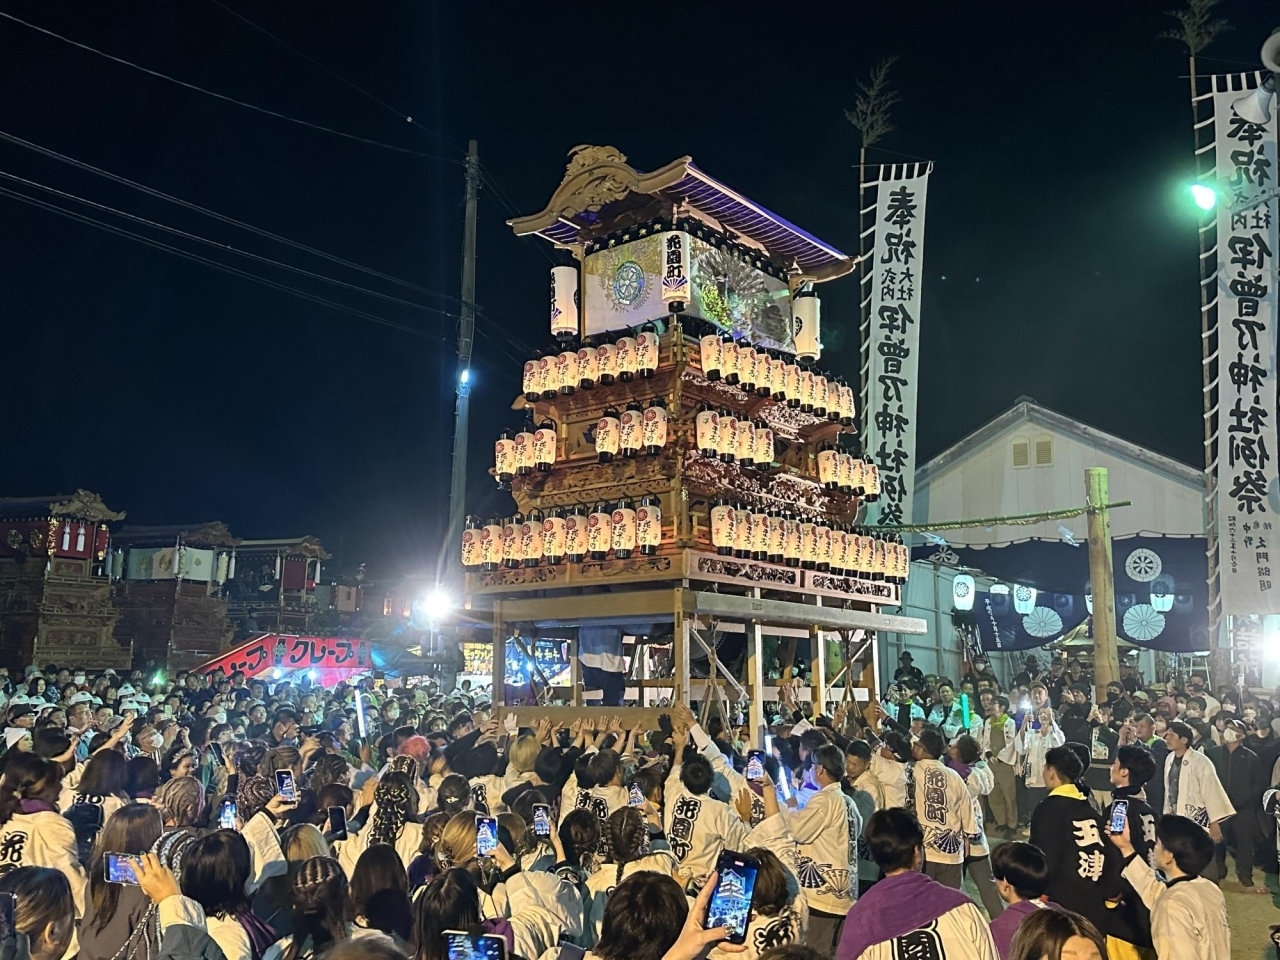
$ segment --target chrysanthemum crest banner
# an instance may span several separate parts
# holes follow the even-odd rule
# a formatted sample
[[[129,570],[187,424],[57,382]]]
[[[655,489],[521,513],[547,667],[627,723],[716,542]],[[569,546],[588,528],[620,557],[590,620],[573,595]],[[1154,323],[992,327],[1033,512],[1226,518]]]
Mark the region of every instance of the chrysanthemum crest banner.
[[[893,526],[912,522],[912,501],[916,463],[917,392],[926,190],[932,163],[882,165],[878,185],[869,329],[870,349],[867,379],[864,450],[878,465],[881,489],[880,501],[868,506],[868,522]]]
[[[1280,613],[1280,490],[1277,486],[1276,292],[1277,210],[1277,122],[1275,116],[1266,124],[1249,123],[1233,111],[1233,103],[1258,86],[1257,74],[1213,77],[1217,190],[1217,261],[1216,294],[1218,341],[1217,376],[1218,383],[1216,489],[1218,552],[1223,613],[1233,615]]]

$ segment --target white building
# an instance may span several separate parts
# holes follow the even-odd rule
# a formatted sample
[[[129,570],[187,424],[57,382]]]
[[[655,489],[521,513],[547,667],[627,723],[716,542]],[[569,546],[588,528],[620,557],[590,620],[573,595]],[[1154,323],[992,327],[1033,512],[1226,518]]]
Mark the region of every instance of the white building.
[[[928,523],[1033,514],[1084,506],[1086,467],[1107,467],[1110,502],[1132,501],[1132,505],[1111,511],[1114,562],[1119,576],[1130,553],[1122,542],[1135,537],[1204,538],[1205,532],[1202,471],[1038,405],[1030,398],[1020,398],[1013,407],[923,464],[916,474],[913,523]],[[934,558],[914,561],[901,613],[926,619],[929,633],[914,638],[891,634],[880,638],[881,676],[891,676],[901,650],[909,650],[921,671],[955,677],[961,672],[962,646],[951,624],[952,584],[962,553],[981,591],[993,581],[980,575],[984,551],[995,551],[1031,540],[1062,544],[1066,550],[1087,551],[1087,517],[1024,525],[995,525],[942,532],[944,543],[916,534],[913,556]],[[997,672],[1007,679],[1020,667],[1025,653],[991,656]],[[1179,582],[1177,587],[1186,606],[1205,591],[1204,583]],[[1139,662],[1147,676],[1153,676],[1154,654],[1144,649]]]

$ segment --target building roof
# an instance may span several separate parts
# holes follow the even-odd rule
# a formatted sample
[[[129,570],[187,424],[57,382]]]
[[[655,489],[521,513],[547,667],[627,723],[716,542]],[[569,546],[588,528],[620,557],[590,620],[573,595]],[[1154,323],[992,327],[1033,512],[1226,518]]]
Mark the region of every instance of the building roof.
[[[98,494],[79,488],[75,493],[47,496],[25,497],[0,497],[0,519],[28,519],[61,516],[94,522],[117,521],[125,519],[126,513],[113,511],[106,507]]]
[[[695,166],[688,155],[649,173],[639,172],[627,164],[627,158],[611,146],[583,146],[572,149],[564,178],[543,211],[508,221],[517,235],[535,234],[561,246],[581,245],[620,226],[671,216],[675,209],[696,214],[719,229],[757,244],[780,266],[811,280],[829,280],[849,273],[856,260],[716,180]]]
[[[328,560],[332,557],[323,547],[319,539],[310,535],[299,537],[264,539],[246,539],[238,541],[238,549],[243,552],[257,551],[262,552],[277,552],[287,555],[303,556],[312,559]]]
[[[957,465],[1005,433],[1025,423],[1030,423],[1072,438],[1082,443],[1103,448],[1115,456],[1183,483],[1201,485],[1204,481],[1203,470],[1168,457],[1039,404],[1032,397],[1018,397],[1010,409],[988,421],[920,466],[915,473],[916,488],[921,488],[941,472]]]
[[[191,545],[217,547],[238,545],[241,541],[233,536],[223,521],[210,521],[196,524],[145,525],[126,525],[113,534],[113,540],[118,544],[138,547],[171,545],[178,539]]]

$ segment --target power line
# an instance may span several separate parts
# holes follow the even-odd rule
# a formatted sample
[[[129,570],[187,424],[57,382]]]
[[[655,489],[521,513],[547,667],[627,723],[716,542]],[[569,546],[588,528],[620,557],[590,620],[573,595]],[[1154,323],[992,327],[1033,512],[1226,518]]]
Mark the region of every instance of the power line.
[[[427,306],[362,287],[240,249],[103,204],[0,170],[0,177],[59,197],[91,207],[97,210],[127,219],[148,227],[219,249],[223,251],[319,281],[328,283],[404,306],[453,318],[458,315],[442,309]]]
[[[421,338],[452,345],[452,340],[354,308],[202,256],[105,222],[87,216],[5,187],[0,187],[0,196],[4,196],[141,243],[147,246],[251,280],[277,290],[295,295],[305,300],[362,318]]]
[[[11,21],[75,47],[149,75],[219,100],[237,105],[268,116],[351,140],[416,157],[444,162],[462,164],[459,160],[389,144],[288,115],[219,93],[111,54],[29,22],[1,10],[0,17]]]
[[[446,138],[441,134],[424,126],[413,118],[366,90],[320,61],[304,52],[237,11],[218,0],[212,0],[213,3],[242,22],[309,62],[335,79],[374,102],[398,118],[420,129],[456,150],[462,156],[466,156],[466,150]]]
[[[219,0],[210,1],[241,21],[312,64],[351,89],[361,94],[398,118],[408,123],[456,150],[461,155],[465,155],[466,151],[436,131],[425,126],[407,114],[378,97],[349,79],[227,5]],[[483,182],[488,184],[501,205],[513,216],[520,216],[519,210],[493,175],[482,164],[480,171]],[[535,238],[528,238],[534,243],[541,254],[554,266],[558,262]]]
[[[458,298],[382,272],[255,226],[140,183],[0,130],[0,139],[130,188],[272,240],[348,268],[427,295],[456,302]]]

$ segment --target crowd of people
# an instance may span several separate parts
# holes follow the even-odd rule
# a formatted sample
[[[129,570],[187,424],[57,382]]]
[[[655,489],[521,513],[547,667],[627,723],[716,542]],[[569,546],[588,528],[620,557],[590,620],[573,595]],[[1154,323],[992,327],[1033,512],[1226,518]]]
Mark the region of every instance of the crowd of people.
[[[980,659],[959,682],[920,674],[907,654],[883,702],[816,715],[789,684],[771,714],[766,749],[758,751],[739,719],[678,704],[634,729],[590,710],[565,727],[544,719],[525,727],[468,684],[446,692],[430,681],[388,687],[370,680],[320,687],[303,670],[288,679],[179,673],[172,678],[33,666],[17,677],[0,668],[5,727],[0,769],[0,894],[12,894],[15,948],[38,960],[312,960],[474,960],[692,960],[696,957],[790,960],[1153,958],[1227,958],[1231,933],[1218,880],[1231,853],[1240,890],[1259,890],[1253,870],[1274,871],[1277,756],[1272,702],[1225,689],[1209,693],[1202,675],[1155,697],[1130,670],[1096,705],[1076,665],[1028,666],[1006,691]],[[739,932],[707,924],[735,914],[713,899],[719,888],[750,901]],[[727,856],[754,876],[719,878]]]

